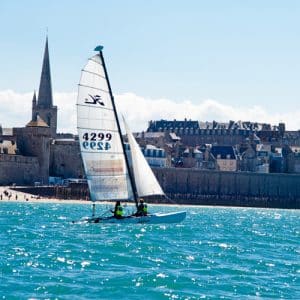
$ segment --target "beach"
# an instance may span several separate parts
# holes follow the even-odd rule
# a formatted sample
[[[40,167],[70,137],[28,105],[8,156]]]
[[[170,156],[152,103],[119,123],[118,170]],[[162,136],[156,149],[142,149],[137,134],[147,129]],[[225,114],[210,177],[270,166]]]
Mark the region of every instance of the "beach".
[[[0,201],[20,202],[41,203],[56,203],[77,204],[86,204],[91,205],[91,201],[72,199],[60,199],[52,197],[44,197],[46,196],[41,197],[27,193],[14,190],[9,186],[1,186],[0,189]]]
[[[77,204],[92,205],[92,202],[88,200],[68,199],[60,199],[53,197],[47,197],[45,196],[41,197],[28,193],[17,191],[9,186],[0,186],[0,202],[13,202],[42,203],[50,203],[73,204]],[[159,206],[180,207],[184,204],[177,204],[175,203],[171,204],[167,204],[151,203],[151,206]],[[108,201],[99,201],[96,205],[114,205],[114,202]],[[134,206],[134,203],[129,201],[130,202],[126,202],[126,205],[130,206],[130,205]],[[199,205],[183,205],[185,206],[194,207],[198,207]],[[6,191],[10,197],[4,194]],[[206,207],[203,204],[202,207]]]

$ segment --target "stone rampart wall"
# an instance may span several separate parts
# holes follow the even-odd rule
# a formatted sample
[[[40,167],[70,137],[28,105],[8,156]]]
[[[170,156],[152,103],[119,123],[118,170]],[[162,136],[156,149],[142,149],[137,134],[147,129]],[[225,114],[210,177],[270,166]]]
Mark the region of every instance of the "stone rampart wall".
[[[173,200],[178,203],[194,204],[213,205],[247,206],[264,207],[300,208],[300,175],[282,174],[267,174],[236,172],[203,171],[188,169],[160,168],[156,168],[154,171],[162,187],[167,195]]]
[[[152,202],[203,205],[241,206],[248,207],[287,208],[300,208],[300,175],[282,174],[268,174],[233,172],[202,171],[189,169],[159,168],[155,168],[154,171],[161,185],[169,199],[157,196],[145,199],[150,203]],[[45,195],[65,199],[88,199],[89,193],[86,184],[79,185],[75,184],[68,187],[58,187],[36,188],[26,189],[27,192],[42,196]]]
[[[33,182],[40,181],[39,167],[39,163],[37,157],[27,157],[19,155],[0,154],[0,185],[10,185],[14,183],[18,185],[28,184],[32,184]]]
[[[64,178],[84,178],[84,172],[83,165],[80,152],[79,144],[76,140],[76,142],[60,143],[56,143],[51,145],[50,154],[51,155],[50,162],[50,176],[56,176]]]

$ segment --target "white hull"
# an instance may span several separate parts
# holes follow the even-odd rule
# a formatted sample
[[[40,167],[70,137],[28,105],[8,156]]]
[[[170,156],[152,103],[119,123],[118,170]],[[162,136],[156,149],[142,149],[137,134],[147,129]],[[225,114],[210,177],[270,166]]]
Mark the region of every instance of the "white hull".
[[[104,223],[127,224],[163,224],[178,223],[183,221],[186,217],[186,213],[187,212],[183,211],[182,212],[162,213],[157,213],[145,216],[135,217],[137,216],[130,216],[119,219],[112,217],[100,217],[86,218],[82,220],[83,222],[92,223]]]

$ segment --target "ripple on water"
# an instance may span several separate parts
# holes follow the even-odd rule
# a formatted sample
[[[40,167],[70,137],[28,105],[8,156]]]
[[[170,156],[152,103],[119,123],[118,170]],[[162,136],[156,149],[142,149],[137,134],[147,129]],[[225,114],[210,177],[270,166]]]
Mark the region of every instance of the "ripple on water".
[[[71,224],[71,220],[78,219],[90,213],[90,208],[84,205],[0,203],[0,258],[1,272],[0,291],[5,291],[4,297],[26,299],[56,298],[67,299],[139,299],[143,297],[149,299],[183,299],[220,298],[235,299],[248,298],[275,298],[300,299],[299,288],[300,273],[299,260],[300,217],[298,211],[201,207],[185,208],[189,211],[186,221],[179,225],[131,225]],[[152,206],[151,210],[173,211],[172,207],[159,207]]]

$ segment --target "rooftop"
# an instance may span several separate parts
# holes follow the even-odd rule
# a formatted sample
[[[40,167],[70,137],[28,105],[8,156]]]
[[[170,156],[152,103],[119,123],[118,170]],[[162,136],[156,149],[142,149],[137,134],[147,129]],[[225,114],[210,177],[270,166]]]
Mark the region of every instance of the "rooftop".
[[[233,147],[231,146],[212,146],[211,150],[211,154],[216,158],[227,159],[236,159],[236,154]],[[221,157],[218,157],[219,156]]]
[[[148,127],[147,131],[155,132],[167,130],[171,131],[175,129],[187,129],[185,128],[192,129],[220,129],[233,130],[240,129],[252,131],[278,131],[283,128],[286,126],[282,123],[278,125],[273,125],[265,123],[252,122],[248,121],[235,121],[231,120],[227,122],[223,122],[211,121],[213,122],[205,121],[206,122],[201,121],[197,121],[189,119],[179,120],[174,119],[174,121],[161,119],[162,120],[151,120]]]
[[[28,127],[49,127],[47,123],[39,116],[37,116],[36,120],[32,120],[25,126]]]

